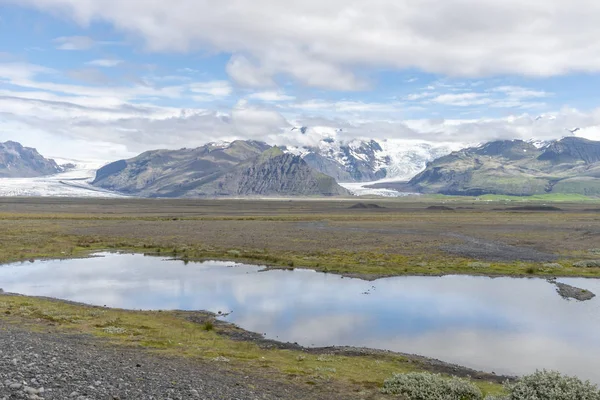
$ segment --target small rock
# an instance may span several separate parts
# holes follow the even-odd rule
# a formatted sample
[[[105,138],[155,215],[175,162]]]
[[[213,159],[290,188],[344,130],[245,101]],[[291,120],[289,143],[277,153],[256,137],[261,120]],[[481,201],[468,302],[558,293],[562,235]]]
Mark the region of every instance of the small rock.
[[[34,388],[26,386],[23,390],[26,393],[32,395],[36,395],[38,394],[38,390]]]
[[[9,385],[9,388],[15,390],[21,389],[22,385],[23,384],[17,383],[13,383]]]

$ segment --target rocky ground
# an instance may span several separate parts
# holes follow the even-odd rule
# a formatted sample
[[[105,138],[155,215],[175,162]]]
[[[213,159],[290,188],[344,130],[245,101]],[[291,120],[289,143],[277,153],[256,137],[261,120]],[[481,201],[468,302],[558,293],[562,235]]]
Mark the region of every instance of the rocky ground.
[[[246,375],[225,370],[219,364],[164,357],[141,349],[131,349],[109,345],[100,340],[81,335],[73,335],[33,332],[0,321],[0,400],[17,399],[72,399],[76,400],[117,399],[323,399],[342,398],[334,393],[317,393],[308,388],[288,383],[276,382],[260,377]]]
[[[556,282],[556,279],[548,279],[549,282],[556,285],[558,294],[565,299],[574,299],[580,301],[587,301],[593,299],[596,295],[590,291],[576,287],[567,284]]]

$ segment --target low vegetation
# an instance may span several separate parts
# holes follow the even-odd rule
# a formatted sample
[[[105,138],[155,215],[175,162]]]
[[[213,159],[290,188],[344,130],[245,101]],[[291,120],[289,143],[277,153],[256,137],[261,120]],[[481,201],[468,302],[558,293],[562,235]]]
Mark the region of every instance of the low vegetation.
[[[472,383],[466,380],[458,378],[448,378],[438,374],[422,373],[411,373],[409,374],[396,374],[391,378],[386,380],[383,387],[382,392],[386,394],[400,395],[411,400],[479,400],[483,399],[483,395],[480,389]]]
[[[558,372],[544,370],[525,376],[514,382],[507,382],[504,386],[506,393],[498,395],[491,394],[485,397],[485,400],[600,400],[600,392],[597,386],[577,378],[562,375]],[[386,380],[382,389],[383,393],[403,396],[409,400],[484,400],[484,395],[478,387],[468,380],[456,378],[449,378],[438,374],[424,373],[409,373],[407,374],[394,374],[392,378]]]
[[[581,400],[600,400],[600,392],[597,386],[587,381],[583,381],[578,378],[561,375],[559,372],[551,371],[537,371],[536,373],[523,377],[518,382],[505,384],[505,389],[509,395],[499,396],[491,396],[487,398],[490,400],[572,400],[576,399]]]
[[[52,300],[0,294],[0,319],[10,323],[14,323],[36,330],[49,330],[56,332],[90,334],[104,339],[113,344],[140,347],[166,354],[190,358],[208,362],[226,362],[228,367],[250,374],[264,374],[274,379],[283,379],[310,385],[339,385],[339,389],[355,393],[373,393],[378,391],[385,379],[395,373],[405,373],[421,371],[429,367],[424,361],[393,354],[366,354],[361,356],[287,349],[267,348],[253,341],[230,339],[230,332],[240,330],[234,326],[216,321],[212,315],[190,312],[129,311],[73,304]],[[478,380],[477,385],[483,393],[502,393],[500,384]]]
[[[600,268],[593,263],[599,256],[591,251],[597,248],[600,214],[581,204],[561,204],[562,212],[496,211],[505,204],[474,202],[464,199],[452,202],[453,212],[428,211],[429,202],[381,201],[381,209],[349,209],[353,202],[286,201],[258,202],[167,200],[76,201],[58,206],[49,200],[0,200],[0,228],[3,232],[0,250],[0,262],[25,261],[33,259],[77,257],[101,250],[121,250],[179,258],[187,261],[222,259],[287,268],[308,268],[326,272],[373,278],[384,276],[461,274],[533,276],[600,276]],[[465,235],[476,240],[509,245],[555,255],[557,259],[536,262],[507,257],[503,259],[481,259],[481,254],[455,253],[444,250],[463,245]]]

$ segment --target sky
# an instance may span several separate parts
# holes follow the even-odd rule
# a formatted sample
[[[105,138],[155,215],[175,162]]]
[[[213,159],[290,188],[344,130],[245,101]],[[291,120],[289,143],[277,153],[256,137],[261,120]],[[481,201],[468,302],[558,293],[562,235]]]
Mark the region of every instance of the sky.
[[[571,134],[567,129],[580,128],[576,135],[600,141],[600,2],[591,0],[337,0],[0,0],[0,141],[15,140],[48,156],[87,160],[111,160],[130,157],[148,149],[194,147],[212,141],[256,139],[275,144],[309,144],[334,130],[340,141],[358,138],[418,140],[434,143],[470,144],[499,139],[557,139]],[[303,135],[292,127],[310,126],[312,135]]]

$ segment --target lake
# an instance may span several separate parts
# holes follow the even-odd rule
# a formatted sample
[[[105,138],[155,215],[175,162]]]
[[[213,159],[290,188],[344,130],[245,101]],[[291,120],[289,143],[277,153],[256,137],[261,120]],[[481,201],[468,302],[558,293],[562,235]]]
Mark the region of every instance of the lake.
[[[553,369],[600,383],[600,301],[598,297],[588,302],[568,301],[557,295],[555,286],[542,279],[494,278],[465,276],[384,278],[373,282],[304,270],[285,271],[281,270],[263,271],[261,267],[227,262],[188,263],[140,255],[103,253],[94,258],[19,263],[0,266],[0,287],[6,291],[29,295],[54,297],[97,305],[130,309],[197,310],[230,313],[225,319],[251,331],[265,333],[267,338],[313,346],[345,345],[375,348],[422,355],[484,371],[510,375],[531,373],[537,368]],[[600,294],[600,280],[570,278],[558,280]]]

